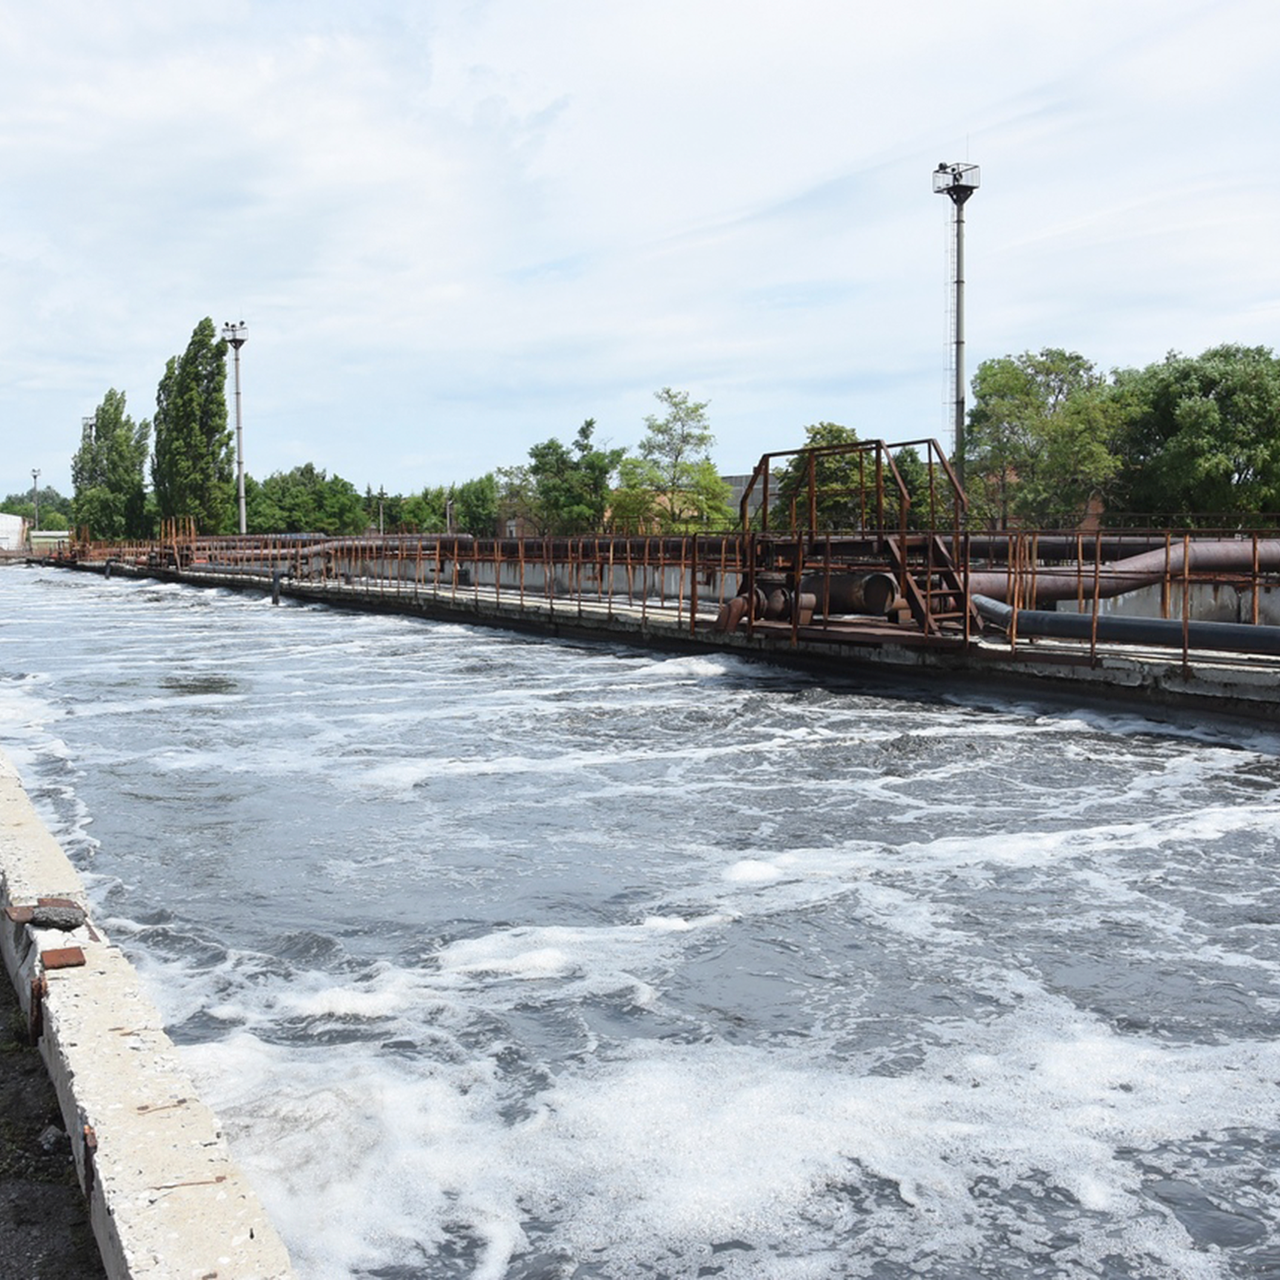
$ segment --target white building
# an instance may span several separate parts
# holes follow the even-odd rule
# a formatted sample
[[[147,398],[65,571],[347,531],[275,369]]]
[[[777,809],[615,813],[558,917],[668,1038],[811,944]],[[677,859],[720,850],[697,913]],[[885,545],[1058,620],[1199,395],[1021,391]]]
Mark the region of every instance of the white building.
[[[0,551],[18,551],[23,548],[25,541],[25,521],[21,516],[5,513],[0,513]]]

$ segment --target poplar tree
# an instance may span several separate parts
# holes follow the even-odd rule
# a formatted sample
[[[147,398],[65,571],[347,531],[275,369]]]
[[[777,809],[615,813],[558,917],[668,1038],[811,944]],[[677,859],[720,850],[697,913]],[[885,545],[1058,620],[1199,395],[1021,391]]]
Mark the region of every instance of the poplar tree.
[[[114,389],[109,390],[91,418],[84,422],[81,445],[74,456],[71,467],[73,487],[72,513],[75,527],[88,527],[93,538],[147,537],[150,531],[146,508],[144,479],[150,439],[150,424],[145,419],[138,425],[125,413],[126,395]]]
[[[225,370],[226,342],[218,337],[212,320],[207,317],[196,326],[184,354],[170,358],[158,388],[154,426],[155,438],[152,477],[158,510],[161,518],[194,517],[198,530],[213,533],[229,529],[233,520],[234,456],[225,395]]]

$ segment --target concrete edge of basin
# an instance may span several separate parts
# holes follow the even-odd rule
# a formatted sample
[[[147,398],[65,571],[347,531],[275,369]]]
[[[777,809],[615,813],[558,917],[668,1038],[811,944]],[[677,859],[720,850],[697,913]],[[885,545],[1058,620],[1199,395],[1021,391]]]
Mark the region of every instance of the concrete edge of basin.
[[[91,1225],[109,1280],[292,1280],[294,1275],[287,1251],[246,1178],[232,1158],[216,1117],[200,1100],[131,964],[92,921],[82,880],[36,812],[12,763],[0,752],[0,953],[54,1086],[87,1203]]]

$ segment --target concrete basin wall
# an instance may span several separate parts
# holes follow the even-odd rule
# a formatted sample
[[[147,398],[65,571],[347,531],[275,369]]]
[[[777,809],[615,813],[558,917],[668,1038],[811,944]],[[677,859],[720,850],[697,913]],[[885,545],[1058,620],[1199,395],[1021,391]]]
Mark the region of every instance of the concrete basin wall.
[[[130,963],[93,922],[82,881],[33,808],[10,761],[0,753],[0,953],[54,1084],[98,1246],[110,1280],[290,1280],[293,1274],[288,1254],[250,1186],[232,1159],[215,1116],[200,1101]]]

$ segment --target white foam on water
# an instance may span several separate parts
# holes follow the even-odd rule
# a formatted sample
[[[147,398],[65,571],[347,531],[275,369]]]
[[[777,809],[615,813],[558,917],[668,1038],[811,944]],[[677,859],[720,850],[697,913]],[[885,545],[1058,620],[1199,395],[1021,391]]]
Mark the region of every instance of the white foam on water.
[[[878,923],[882,927],[902,936],[923,942],[942,943],[964,937],[959,932],[947,926],[952,911],[918,894],[886,885],[869,883],[859,887],[858,894],[863,916]]]
[[[41,673],[24,673],[20,676],[9,676],[0,671],[0,728],[5,734],[19,736],[24,729],[49,724],[66,713],[50,703],[49,696],[51,681],[48,675]]]
[[[973,1218],[993,1215],[976,1197],[979,1181],[1059,1188],[1087,1211],[1108,1214],[1113,1247],[1125,1250],[1126,1218],[1140,1219],[1139,1184],[1133,1168],[1114,1159],[1118,1145],[1146,1145],[1256,1120],[1280,1057],[1273,1046],[1250,1046],[1240,1057],[1222,1049],[1173,1050],[1153,1042],[1133,1045],[1079,1020],[1076,1010],[1046,1003],[1035,1016],[1018,1015],[976,1037],[979,1046],[933,1051],[918,1074],[896,1078],[849,1075],[747,1049],[640,1047],[596,1078],[567,1081],[546,1096],[546,1113],[532,1133],[531,1168],[555,1173],[541,1193],[570,1209],[565,1235],[580,1250],[608,1238],[634,1263],[645,1259],[647,1242],[783,1241],[798,1218],[839,1222],[838,1189],[869,1174],[892,1183],[913,1214],[871,1209],[866,1235],[901,1248],[904,1230],[917,1232],[916,1256],[973,1253]],[[1170,1266],[1194,1254],[1185,1237],[1164,1260]],[[744,1268],[744,1274],[769,1274],[768,1262]]]
[[[682,746],[665,749],[653,746],[628,749],[604,746],[591,750],[562,750],[550,755],[492,754],[470,758],[443,755],[435,759],[403,760],[378,764],[362,774],[364,783],[389,790],[399,790],[428,778],[577,774],[589,770],[637,764],[643,765],[684,767],[722,762],[728,769],[735,758],[773,750],[793,749],[806,731],[798,730],[762,741],[736,742],[697,747]],[[723,786],[722,778],[709,783],[688,782],[691,789],[700,785]]]
[[[422,1009],[424,1004],[422,984],[408,971],[384,964],[377,966],[358,983],[336,984],[317,975],[310,975],[310,980],[293,983],[280,993],[274,1012],[287,1017],[301,1017],[339,1022],[351,1020],[397,1020],[406,1009]],[[231,1007],[224,1005],[221,1010],[229,1012]]]
[[[780,1275],[798,1249],[805,1261],[794,1274],[865,1277],[884,1256],[923,1274],[946,1275],[948,1261],[980,1263],[992,1229],[1018,1239],[1024,1257],[1055,1255],[1055,1274],[1089,1274],[1107,1254],[1127,1258],[1149,1276],[1219,1276],[1221,1266],[1142,1193],[1165,1146],[1273,1118],[1280,1047],[1270,1043],[1183,1047],[1114,1033],[1053,997],[1035,993],[1019,1010],[926,1053],[919,1070],[897,1077],[866,1075],[857,1066],[752,1047],[641,1041],[564,1072],[533,1100],[533,1112],[513,1120],[502,1113],[507,1094],[497,1064],[502,1048],[414,1062],[359,1044],[299,1052],[242,1033],[189,1052],[202,1087],[233,1120],[232,1140],[264,1191],[305,1277],[337,1280],[378,1264],[422,1265],[447,1241],[471,1243],[474,1275],[498,1278],[531,1247],[566,1261],[605,1260],[607,1275],[690,1274],[713,1258],[727,1276],[760,1279]],[[1141,1150],[1149,1172],[1120,1152]],[[316,1160],[317,1138],[337,1160]],[[742,1251],[712,1252],[736,1240]],[[1078,1239],[1064,1243],[1064,1220]]]
[[[491,1113],[493,1065],[482,1057],[427,1078],[406,1076],[395,1057],[377,1058],[364,1046],[326,1045],[321,1052],[302,1057],[243,1034],[201,1048],[195,1069],[201,1087],[224,1115],[235,1117],[228,1136],[263,1195],[270,1216],[287,1241],[300,1275],[313,1280],[342,1280],[388,1262],[422,1263],[448,1239],[455,1223],[483,1223],[491,1213],[486,1185],[503,1126]],[[330,1155],[318,1159],[317,1140]]]
[[[1280,824],[1280,802],[1261,802],[1247,808],[1210,806],[1197,810],[1157,814],[1137,820],[1085,826],[1067,826],[1054,830],[1005,830],[984,837],[966,833],[939,837],[927,842],[906,842],[889,855],[918,868],[928,866],[956,868],[981,864],[1030,867],[1059,866],[1065,861],[1081,862],[1118,853],[1158,852],[1170,846],[1198,842],[1211,845],[1236,834],[1250,832],[1269,834]]]
[[[699,918],[651,917],[638,924],[607,927],[519,927],[451,943],[434,955],[439,974],[446,980],[483,983],[486,988],[505,980],[530,983],[554,983],[555,1000],[562,1002],[595,995],[624,993],[639,1008],[652,1004],[657,994],[651,983],[632,972],[638,967],[650,970],[682,943],[686,934],[715,929],[731,921],[728,915],[714,914]]]
[[[1223,1276],[1249,1261],[1192,1235],[1145,1183],[1180,1178],[1274,1230],[1261,1155],[1240,1156],[1236,1138],[1263,1145],[1276,1128],[1277,1046],[1258,1029],[1276,1008],[1276,956],[1265,925],[1279,811],[1273,741],[1242,736],[1255,750],[1090,714],[879,703],[725,660],[636,658],[480,637],[469,629],[260,606],[174,588],[141,605],[134,585],[113,583],[94,598],[120,649],[76,628],[91,586],[76,578],[66,613],[47,608],[49,674],[0,688],[0,729],[48,793],[57,822],[83,846],[89,794],[118,843],[142,845],[131,863],[108,841],[91,891],[156,926],[107,918],[134,955],[307,1280],[345,1280],[398,1266],[425,1276],[562,1275],[599,1266],[609,1276],[715,1274],[749,1280],[1020,1270],[1080,1278],[1117,1270],[1165,1278]],[[1192,1005],[1248,1016],[1143,1032],[1118,981],[1089,1012],[1110,962],[1164,979]],[[209,827],[180,855],[153,856],[148,825],[190,807]],[[232,672],[244,701],[165,689],[176,669],[187,679]],[[1072,963],[1084,937],[1077,1002],[1041,975]],[[151,774],[160,800],[192,781],[217,782],[167,811],[150,808]],[[1256,1190],[1215,1190],[1236,1159]],[[242,912],[261,951],[231,944]],[[80,725],[66,683],[93,701]]]
[[[724,875],[725,880],[732,884],[755,885],[776,883],[788,874],[787,868],[794,867],[796,860],[794,855],[787,855],[770,861],[756,858],[743,860],[736,862],[725,870]]]
[[[633,663],[632,674],[639,677],[660,679],[665,682],[680,683],[689,681],[716,680],[728,676],[742,674],[747,667],[742,660],[733,656],[688,655],[649,660],[645,663]]]

